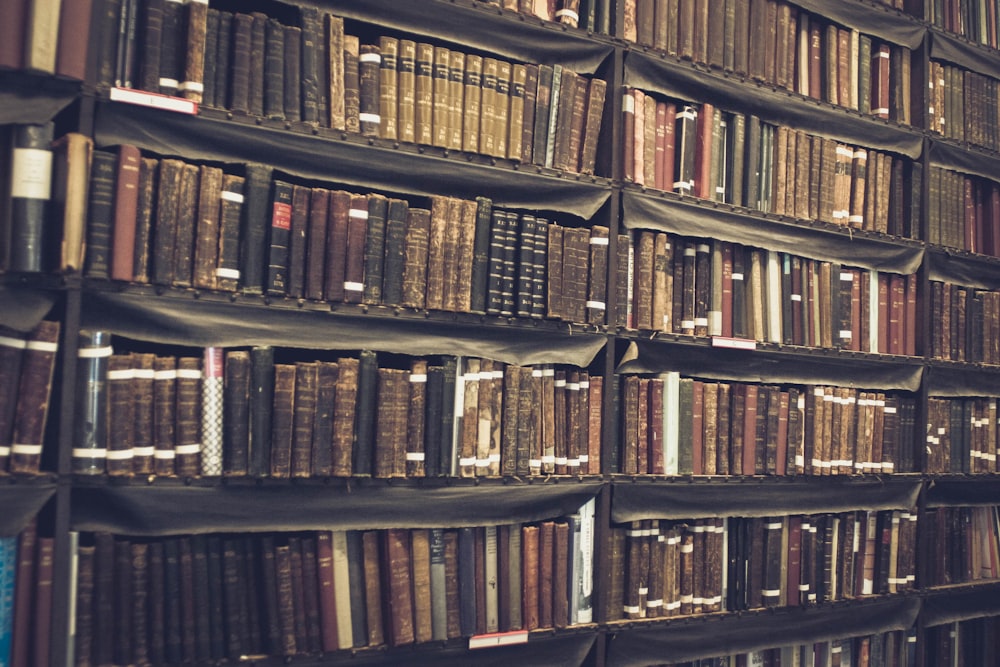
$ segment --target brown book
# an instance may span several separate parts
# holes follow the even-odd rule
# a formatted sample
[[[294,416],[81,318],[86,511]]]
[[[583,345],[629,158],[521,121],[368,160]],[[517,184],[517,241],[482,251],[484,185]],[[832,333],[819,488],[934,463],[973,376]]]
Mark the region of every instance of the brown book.
[[[292,434],[290,464],[290,477],[309,477],[311,472],[313,431],[317,409],[318,363],[300,362],[294,366],[294,389]],[[276,373],[276,388],[278,378]]]
[[[506,157],[515,161],[522,161],[526,114],[525,113],[525,101],[526,93],[525,88],[528,77],[528,70],[526,65],[514,63],[511,67],[511,77],[509,91],[508,131]]]
[[[297,184],[292,186],[289,228],[287,266],[284,293],[289,297],[300,298],[304,295],[306,268],[306,254],[307,236],[310,219],[310,206],[311,188]]]
[[[272,418],[270,476],[278,478],[289,478],[291,473],[291,456],[294,428],[296,366],[288,364],[275,364],[274,395]]]
[[[431,114],[430,118],[432,129],[429,143],[440,148],[448,148],[451,138],[449,96],[449,80],[450,50],[444,47],[433,47],[433,55],[431,69]],[[419,67],[419,45],[418,48],[418,78],[420,74]],[[420,97],[418,93],[418,105],[420,104]],[[418,80],[418,92],[419,94],[419,78]]]
[[[362,44],[359,48],[358,66],[359,70],[359,127],[361,134],[365,136],[376,137],[380,135],[382,122],[379,112],[381,95],[380,88],[381,54],[379,47],[375,45]]]
[[[397,73],[396,93],[397,99],[397,139],[402,142],[412,143],[416,140],[415,124],[416,102],[416,44],[413,40],[403,39],[399,41],[396,67]]]
[[[287,544],[274,547],[274,557],[277,585],[277,615],[280,631],[280,646],[272,647],[287,656],[293,655],[298,652],[298,647],[295,624],[295,606],[292,558],[291,549]]]
[[[446,241],[448,228],[457,226],[450,221],[451,208],[449,198],[441,196],[432,196],[431,200],[427,263],[425,304],[427,309],[440,310],[445,307],[444,299],[446,276]]]
[[[478,55],[470,54],[465,57],[465,67],[463,79],[464,92],[463,99],[462,130],[462,150],[472,153],[480,153],[480,132],[482,89],[483,58]]]
[[[25,351],[22,357],[20,378],[17,395],[17,406],[15,410],[10,451],[9,470],[16,473],[35,473],[39,472],[46,423],[51,393],[60,329],[59,322],[42,321],[27,337]]]
[[[181,476],[189,477],[197,475],[200,470],[201,432],[201,379],[200,360],[195,357],[182,357],[177,360],[176,383],[175,436],[175,461],[176,473]]]
[[[411,571],[410,531],[403,529],[390,529],[385,532],[385,564],[383,571],[385,578],[386,599],[389,607],[387,618],[390,626],[389,641],[392,646],[396,646],[413,643],[415,638],[414,631],[414,604]]]
[[[332,453],[332,475],[337,476],[350,476],[352,472],[352,461],[355,414],[355,408],[358,386],[359,360],[355,358],[340,358],[337,363],[339,368],[334,405]]]
[[[342,131],[346,129],[345,106],[345,73],[344,46],[345,37],[343,19],[328,13],[324,15],[324,36],[323,40],[325,48],[321,48],[319,52],[327,55],[326,69],[328,81],[320,81],[320,86],[328,85],[327,91],[329,111],[329,118],[321,122],[329,125],[330,129]]]
[[[175,472],[176,441],[175,416],[176,392],[176,359],[172,357],[155,357],[154,362],[154,470],[157,475],[172,476]]]
[[[574,125],[574,116],[583,114],[583,108],[576,109],[577,85],[586,85],[579,75],[567,68],[562,68],[557,107],[556,126],[558,130],[554,138],[552,167],[564,171],[576,171],[577,157],[572,151],[572,129]],[[637,106],[635,112],[637,117],[641,111]],[[576,140],[579,146],[579,134]]]
[[[595,170],[598,142],[600,135],[607,85],[606,81],[595,77],[589,80],[580,150],[579,156],[578,171],[583,174],[593,174]]]
[[[184,97],[197,103],[201,103],[205,89],[204,72],[205,68],[208,8],[207,3],[199,2],[187,3],[185,27],[181,33],[186,35],[186,53],[183,70],[184,80],[179,82],[178,90]]]
[[[526,66],[525,77],[521,148],[520,162],[527,164],[532,163],[533,159],[535,124],[535,112],[538,90],[539,66],[531,64]]]
[[[173,249],[173,282],[175,286],[187,287],[192,286],[193,268],[197,213],[198,209],[199,167],[191,164],[185,164],[181,167],[176,206],[176,228],[175,245]]]
[[[109,414],[107,472],[111,475],[131,475],[133,471],[133,437],[135,424],[134,417],[134,379],[132,354],[111,355],[108,361],[107,385]]]
[[[324,264],[324,292],[326,300],[335,301],[345,301],[345,290],[351,203],[351,194],[344,191],[330,191],[328,199],[327,230]]]
[[[554,536],[553,563],[553,586],[552,590],[553,600],[552,606],[553,614],[553,626],[557,628],[566,627],[569,623],[569,612],[568,567],[573,555],[569,553],[569,524],[564,522],[557,522],[554,526]]]
[[[351,195],[346,239],[345,276],[343,285],[344,295],[344,300],[349,303],[361,303],[364,291],[365,247],[369,213],[368,198],[363,195]]]
[[[419,42],[416,47],[415,82],[415,109],[414,124],[415,140],[417,144],[429,145],[433,144],[434,80],[433,76],[434,58],[434,45]]]
[[[365,615],[368,634],[368,646],[378,646],[384,643],[383,622],[383,605],[382,580],[380,574],[382,570],[379,546],[379,533],[375,531],[365,531],[362,536],[363,546],[363,558]],[[393,560],[387,560],[385,572],[388,582],[393,575],[387,570],[394,565]],[[386,531],[385,536],[387,549],[390,541],[389,533],[397,531]],[[390,605],[394,604],[394,600],[390,598],[385,601]],[[390,618],[392,624],[400,621]],[[404,557],[409,560],[404,550]]]
[[[431,212],[426,209],[409,208],[404,248],[403,291],[402,306],[421,309],[426,306],[425,297],[427,291],[429,246],[431,229]]]
[[[447,148],[454,150],[462,150],[464,133],[463,120],[465,106],[464,102],[466,55],[457,51],[449,51],[447,92],[448,98],[448,137]]]
[[[379,49],[381,57],[378,75],[379,79],[378,94],[379,136],[384,139],[395,140],[399,139],[398,122],[398,69],[399,39],[384,36],[379,38]]]
[[[360,82],[360,45],[358,37],[345,34],[343,40],[343,89],[345,128],[347,132],[356,133],[361,133],[360,116],[361,101]]]
[[[199,187],[195,235],[195,243],[193,263],[193,284],[195,288],[212,289],[217,288],[217,270],[219,259],[218,252],[220,245],[220,205],[223,174],[221,169],[205,166],[200,166]]]
[[[530,525],[522,527],[522,563],[524,564],[522,572],[522,610],[523,628],[530,631],[540,627],[540,596],[539,585],[541,580],[540,545],[539,547],[540,531],[538,526]]]
[[[483,58],[482,66],[479,132],[479,152],[488,155],[497,155],[497,131],[496,124],[498,99],[497,90],[497,82],[500,66],[500,62],[493,58]]]

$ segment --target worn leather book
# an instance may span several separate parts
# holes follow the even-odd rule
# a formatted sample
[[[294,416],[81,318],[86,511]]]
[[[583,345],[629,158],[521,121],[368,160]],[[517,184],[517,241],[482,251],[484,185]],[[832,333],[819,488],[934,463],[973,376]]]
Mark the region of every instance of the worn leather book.
[[[152,255],[151,242],[154,233],[153,227],[155,190],[158,179],[159,160],[152,158],[141,158],[139,168],[139,175],[135,232],[134,262],[132,270],[132,279],[137,282],[146,283],[150,282],[150,264]]]
[[[376,102],[379,116],[378,134],[382,139],[395,140],[399,139],[398,124],[398,69],[399,39],[384,36],[379,38],[379,49],[380,60],[378,64],[378,98]]]
[[[549,121],[553,98],[552,93],[553,87],[554,67],[547,65],[539,65],[538,72],[538,80],[536,92],[533,140],[531,162],[538,166],[545,166],[546,147],[549,142]]]
[[[230,95],[228,108],[234,112],[241,113],[250,113],[251,107],[250,99],[251,81],[255,76],[252,71],[252,47],[254,23],[254,17],[248,14],[234,13],[231,30],[232,36],[231,66],[229,76]],[[256,76],[261,76],[263,72],[258,72]]]
[[[405,262],[405,248],[407,229],[408,205],[406,201],[397,199],[389,199],[386,213],[382,297],[382,303],[395,305],[403,303],[403,286]]]
[[[391,529],[384,532],[384,564],[382,571],[388,609],[387,619],[389,627],[388,640],[393,647],[414,642],[414,613],[413,582],[411,574],[411,562],[410,531],[405,529]]]
[[[311,447],[310,466],[311,476],[327,477],[332,474],[332,450],[336,386],[339,376],[339,365],[335,362],[326,362],[322,361],[317,363],[317,378],[316,409],[311,431]]]
[[[133,389],[132,355],[127,353],[110,356],[108,363],[107,385],[109,414],[107,471],[109,475],[131,475],[133,471],[133,440],[134,428]]]
[[[406,234],[404,244],[403,290],[401,304],[406,307],[422,309],[426,306],[425,297],[428,275],[428,259],[431,228],[431,212],[426,209],[410,208],[407,213]]]
[[[198,192],[193,265],[193,284],[195,288],[213,289],[217,287],[218,252],[220,244],[220,206],[223,174],[220,168],[201,166],[199,170],[199,192]],[[121,171],[118,183],[121,191]]]
[[[291,477],[305,478],[311,476],[313,430],[316,417],[318,382],[318,364],[314,362],[296,362],[294,374],[294,391],[291,439],[290,473]],[[276,373],[276,382],[280,378]]]
[[[295,298],[303,298],[305,288],[307,235],[309,231],[311,188],[296,184],[292,186],[290,227],[289,231],[287,268],[285,283],[285,295]]]
[[[286,73],[285,62],[286,44],[286,34],[285,27],[276,18],[267,18],[265,25],[265,37],[263,61],[263,86],[262,97],[263,103],[262,114],[268,118],[278,120],[284,120],[286,112],[285,107]],[[297,117],[288,120],[296,120]]]
[[[274,364],[274,387],[271,426],[269,475],[278,478],[289,478],[291,471],[291,456],[294,428],[296,366],[289,364]]]
[[[447,97],[448,105],[448,132],[447,149],[459,151],[463,149],[464,136],[464,102],[466,55],[458,51],[449,51],[448,66]]]
[[[346,132],[361,133],[360,118],[360,46],[358,37],[345,34],[343,40],[343,90],[345,125]]]
[[[323,293],[328,301],[343,301],[345,297],[345,275],[348,250],[347,246],[350,222],[351,194],[344,191],[330,191],[328,197],[327,226],[326,241],[324,252],[324,263]]]
[[[415,60],[414,125],[414,141],[419,144],[428,145],[433,144],[434,84],[433,70],[434,62],[434,46],[426,43],[417,43]]]
[[[595,170],[597,151],[601,130],[607,85],[606,81],[595,77],[588,81],[583,124],[579,154],[578,171],[583,174],[593,174]]]
[[[337,476],[350,476],[352,472],[353,446],[356,401],[358,386],[359,360],[350,357],[337,359],[338,371],[333,410],[332,443],[332,475]]]
[[[347,220],[347,228],[344,263],[343,299],[349,303],[361,303],[364,294],[365,249],[367,234],[369,208],[366,195],[351,195]]]
[[[78,271],[83,268],[84,254],[84,242],[87,226],[87,199],[93,148],[93,140],[79,133],[68,133],[52,143],[53,163],[52,199],[54,203],[54,221],[62,241],[58,253],[52,248],[52,262],[64,271]],[[0,256],[0,266],[6,262]],[[0,196],[6,201],[6,194]]]
[[[198,193],[199,167],[192,164],[182,164],[179,169],[176,182],[175,225],[174,247],[172,251],[173,267],[171,273],[172,285],[186,287],[192,286]],[[161,174],[165,174],[165,170],[161,167]],[[161,195],[161,205],[163,200]]]
[[[250,432],[251,362],[250,352],[242,350],[229,350],[225,354],[223,401],[223,449],[222,453],[223,473],[228,476],[243,476],[249,474]]]

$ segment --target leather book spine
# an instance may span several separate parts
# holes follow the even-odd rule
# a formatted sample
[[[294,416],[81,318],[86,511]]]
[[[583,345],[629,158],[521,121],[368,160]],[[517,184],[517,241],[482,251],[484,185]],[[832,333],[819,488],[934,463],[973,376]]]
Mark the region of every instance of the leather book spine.
[[[292,186],[290,232],[288,244],[287,269],[285,284],[285,295],[294,298],[302,298],[305,293],[305,287],[308,234],[310,230],[310,209],[311,191],[309,187],[296,184]]]
[[[229,108],[231,59],[233,24],[233,12],[210,10],[209,31],[208,53],[206,57],[205,75],[206,79],[206,90],[211,90],[211,98],[209,106],[220,108]],[[217,24],[213,28],[212,21],[212,15],[218,15]]]
[[[248,14],[235,13],[232,20],[232,46],[230,71],[228,75],[229,79],[230,93],[228,108],[235,113],[250,113],[250,97],[252,64],[251,60],[252,36],[254,25],[254,17]]]
[[[480,153],[480,141],[482,110],[482,91],[483,57],[473,54],[467,54],[465,58],[465,67],[463,75],[463,85],[464,89],[462,123],[462,150],[469,153]]]
[[[87,196],[90,185],[90,175],[93,147],[93,140],[79,133],[67,133],[53,143],[52,199],[55,207],[54,217],[55,232],[62,242],[58,253],[53,246],[52,256],[53,266],[65,271],[78,271],[83,268],[84,254],[84,243],[87,226]],[[0,267],[6,266],[9,249],[6,237],[0,249]],[[7,202],[7,185],[0,197]]]
[[[399,39],[384,36],[379,38],[379,50],[380,56],[378,74],[378,98],[376,102],[380,121],[378,127],[378,137],[389,140],[395,140],[399,139],[398,98],[398,73]]]
[[[356,409],[356,400],[358,391],[359,359],[341,357],[338,361],[338,373],[333,412],[332,470],[333,476],[350,476],[352,472]]]
[[[415,142],[424,145],[430,145],[434,143],[434,49],[433,45],[425,43],[416,43],[415,85],[415,104],[414,127]]]
[[[366,229],[363,253],[363,283],[362,302],[371,305],[377,305],[382,303],[382,295],[383,279],[386,255],[386,222],[389,201],[386,197],[375,194],[368,196]]]
[[[487,279],[492,275],[491,252],[491,221],[493,217],[492,201],[484,197],[477,197],[476,202],[475,224],[471,230],[475,232],[472,246],[469,312],[482,313],[487,312]]]
[[[455,268],[445,286],[446,308],[458,312],[471,312],[471,291],[477,226],[478,206],[476,200],[454,199],[451,202],[453,226],[457,228],[458,236],[454,240],[453,255]]]
[[[79,335],[77,369],[77,386],[76,390],[78,405],[75,413],[72,469],[74,473],[99,474],[105,471],[107,428],[107,409],[106,378],[108,359],[113,352],[109,344],[109,333],[82,329]],[[9,457],[18,400],[19,380],[28,342],[19,338],[5,337],[0,352],[0,358],[3,362],[2,381],[0,385],[0,406],[5,406],[0,416],[0,470],[6,470]]]
[[[241,216],[243,208],[245,178],[222,173],[218,204],[218,244],[215,264],[211,269],[216,288],[227,291],[235,291],[240,283],[242,275],[240,270]]]
[[[375,137],[380,136],[381,128],[383,121],[379,113],[380,97],[380,74],[382,57],[379,47],[375,45],[360,45],[359,50],[358,64],[359,72],[359,128],[362,135]]]
[[[403,294],[408,210],[408,202],[398,199],[389,199],[387,208],[385,228],[385,250],[383,271],[382,302],[386,304],[397,305],[403,305]]]
[[[427,403],[427,394],[428,366],[426,360],[417,359],[412,362],[409,377],[408,400],[406,404],[407,414],[405,425],[406,448],[405,453],[405,476],[410,477],[424,477],[426,470],[426,455],[424,447],[425,437],[425,407]]]
[[[322,108],[320,108],[320,124],[342,132],[346,129],[345,104],[345,64],[344,51],[345,39],[343,19],[327,13],[322,16],[321,41],[317,43],[319,51],[321,76],[319,81],[320,99],[327,98],[328,116],[324,117]]]
[[[448,137],[446,147],[449,149],[459,151],[463,149],[463,139],[464,91],[465,87],[464,79],[466,55],[458,51],[450,51],[448,57],[447,103],[448,109]]]
[[[361,133],[360,118],[361,93],[360,88],[360,46],[359,37],[345,34],[343,42],[343,69],[344,89],[343,93],[344,101],[345,127],[347,132],[354,133]]]
[[[183,164],[180,169],[176,206],[176,227],[175,246],[172,253],[172,284],[176,286],[189,287],[193,284],[194,253],[196,234],[199,179],[199,167],[189,164]]]
[[[416,44],[413,40],[399,39],[397,62],[397,134],[399,142],[414,143],[416,139],[416,127],[415,123],[416,103]]]
[[[388,604],[389,642],[393,647],[413,643],[414,639],[414,612],[413,583],[411,575],[411,554],[410,531],[403,529],[390,529],[385,532],[385,565],[382,571],[384,578]]]
[[[553,102],[557,100],[555,113],[550,113],[550,126],[551,160],[549,158],[549,150],[547,145],[546,166],[565,171],[575,171],[575,166],[577,162],[576,156],[571,153],[573,120],[576,112],[576,94],[577,86],[583,83],[575,72],[567,68],[561,68],[559,84],[553,79]],[[576,141],[579,145],[579,133]],[[556,133],[555,128],[562,130]],[[578,111],[582,114],[582,109]]]
[[[530,317],[532,307],[533,261],[536,219],[534,215],[526,213],[520,216],[520,225],[518,246],[519,260],[517,264],[516,303],[515,314],[520,317]]]
[[[265,345],[250,349],[250,388],[249,411],[249,474],[255,477],[262,477],[270,474],[271,456],[272,420],[275,384],[274,349]]]
[[[538,80],[535,105],[534,132],[532,151],[532,163],[538,166],[545,166],[546,147],[549,142],[549,121],[552,99],[553,78],[555,74],[553,67],[548,65],[539,65]]]
[[[428,277],[428,258],[431,227],[431,212],[426,209],[409,208],[404,247],[403,292],[401,303],[405,307],[421,309],[425,307],[425,296]]]
[[[336,650],[340,647],[338,621],[336,605],[333,534],[328,531],[319,531],[316,536],[316,563],[318,586],[320,628],[321,650],[325,652],[331,652]]]
[[[220,243],[220,206],[223,175],[221,169],[201,165],[199,172],[199,189],[197,201],[197,216],[195,228],[195,237],[193,275],[193,287],[214,290],[217,286],[217,278],[216,271],[219,258],[218,254]],[[121,173],[118,182],[121,190]]]
[[[156,475],[171,476],[175,474],[176,442],[176,416],[177,366],[175,357],[156,357],[154,360],[153,415],[154,459],[154,471]]]
[[[293,596],[292,568],[290,548],[287,544],[274,547],[274,555],[278,601],[277,609],[280,631],[280,645],[271,648],[276,652],[286,656],[294,655],[297,651],[294,612],[295,602]]]
[[[318,9],[313,7],[303,7],[300,11],[301,33],[301,65],[299,81],[299,88],[295,93],[301,105],[301,120],[313,124],[318,124],[321,116],[320,111],[321,101],[325,102],[325,95],[321,95],[320,85],[321,73],[321,49],[322,19]]]
[[[525,84],[527,76],[527,69],[525,65],[514,63],[511,67],[511,75],[509,87],[509,105],[507,117],[508,121],[508,131],[506,139],[506,152],[505,157],[515,161],[521,161],[523,150],[525,109]]]
[[[352,455],[353,459],[353,467],[352,474],[360,476],[369,476],[373,474],[373,460],[375,445],[376,400],[378,367],[376,353],[371,351],[361,351],[359,362],[355,431]]]
[[[243,290],[250,294],[261,294],[269,283],[269,272],[267,268],[270,256],[270,249],[268,235],[273,223],[275,208],[271,200],[271,168],[257,164],[248,164],[245,171],[244,192],[244,203],[241,214],[240,245],[239,263],[241,276],[239,282]]]
[[[482,62],[481,89],[482,87],[479,110],[479,129],[478,152],[487,155],[496,156],[498,151],[496,145],[497,141],[496,126],[498,98],[497,88],[500,63],[496,59],[486,57]]]
[[[351,566],[357,569],[352,572],[351,581],[364,583],[352,587],[352,591],[357,590],[357,605],[353,597],[351,602],[352,614],[357,613],[364,622],[355,624],[355,647],[367,645],[376,646],[384,643],[383,622],[383,603],[382,580],[380,573],[382,569],[379,551],[379,534],[374,531],[367,531],[362,534],[355,533],[357,545],[351,553]],[[360,636],[359,631],[365,634]]]
[[[51,257],[58,254],[58,247],[49,248],[51,243],[46,232],[52,187],[51,179],[53,154],[51,148],[53,136],[53,123],[16,125],[12,131],[13,147],[10,169],[9,208],[9,254],[8,269],[12,271],[42,271],[52,267]]]
[[[587,94],[584,113],[583,129],[580,144],[578,171],[583,174],[591,174],[595,172],[597,152],[605,103],[607,84],[603,79],[593,78],[587,83]]]
[[[17,405],[15,409],[10,447],[9,471],[16,473],[39,473],[46,421],[50,400],[60,329],[59,322],[42,321],[27,337],[21,363],[20,379],[17,390]]]
[[[486,301],[486,312],[490,314],[500,314],[502,307],[502,288],[504,273],[504,256],[506,233],[506,213],[495,209],[491,213],[489,233],[489,252]]]
[[[200,360],[195,357],[182,357],[177,360],[175,431],[176,438],[174,447],[176,472],[179,476],[190,477],[198,475],[200,471],[200,458],[202,450],[201,438],[202,434],[201,423],[202,372]]]
[[[132,469],[134,473],[142,475],[153,474],[154,441],[153,424],[153,406],[155,374],[154,369],[154,355],[135,353],[132,357],[132,381],[133,393],[130,400],[133,417],[131,433],[133,458]]]
[[[362,195],[351,195],[350,202],[346,242],[345,273],[343,285],[344,295],[344,301],[351,303],[361,303],[365,287],[365,254],[369,209],[367,197]]]
[[[165,0],[162,5],[162,17],[158,75],[157,84],[159,93],[172,96],[180,92],[179,87],[184,78],[184,53],[187,43],[186,36],[183,29],[184,23],[184,10],[183,3],[175,0]]]
[[[534,139],[536,104],[538,88],[539,65],[529,64],[525,70],[522,129],[520,162],[527,164],[532,163],[532,158]]]
[[[274,364],[274,383],[270,443],[269,476],[279,478],[289,478],[291,473],[291,453],[294,434],[295,386],[296,378],[296,366],[288,364]]]
[[[317,653],[321,651],[321,631],[320,602],[318,592],[318,583],[317,538],[314,534],[303,538],[301,543],[302,557],[302,597],[305,616],[305,625],[306,647],[309,653]]]
[[[311,446],[310,467],[311,475],[315,477],[328,477],[332,475],[333,437],[336,389],[340,368],[336,362],[322,362],[317,362],[317,387],[315,416],[311,429]]]
[[[449,219],[450,209],[448,198],[441,196],[432,196],[430,211],[430,229],[428,246],[425,305],[429,309],[440,310],[444,308],[444,298],[446,278],[445,260],[446,262],[446,232],[451,223]]]
[[[531,318],[541,319],[545,317],[547,305],[546,280],[546,269],[548,254],[548,229],[552,222],[544,218],[536,217],[533,256],[531,309]]]
[[[273,184],[273,192],[271,206],[267,280],[267,294],[284,296],[288,288],[289,252],[292,232],[293,202],[293,187],[290,183],[275,180]]]
[[[107,384],[109,419],[108,429],[107,469],[108,475],[131,475],[133,471],[133,439],[134,430],[133,387],[134,377],[131,354],[112,355],[108,361]]]
[[[267,18],[265,26],[265,36],[263,64],[263,104],[262,115],[275,120],[285,120],[285,27],[276,18]]]
[[[327,230],[324,260],[325,265],[323,290],[326,299],[330,301],[345,301],[345,285],[348,250],[347,245],[350,225],[351,195],[344,191],[330,191],[328,199]]]
[[[208,13],[209,9],[207,0],[189,0],[186,4],[185,28],[184,33],[186,37],[185,60],[183,71],[184,77],[178,85],[178,91],[182,93],[185,98],[197,103],[202,103],[205,86],[205,71]]]
[[[233,350],[225,353],[222,408],[223,422],[222,473],[227,476],[245,476],[249,473],[250,431],[251,357],[249,351]]]
[[[290,477],[305,478],[311,475],[312,450],[313,432],[317,409],[318,364],[314,362],[300,362],[295,364],[295,371],[290,468]]]
[[[421,450],[424,454],[423,469],[425,476],[441,476],[441,468],[442,433],[444,430],[442,422],[442,416],[444,408],[444,366],[428,366],[427,371],[427,377],[425,393],[425,412],[423,417],[424,429],[424,440],[421,446]]]

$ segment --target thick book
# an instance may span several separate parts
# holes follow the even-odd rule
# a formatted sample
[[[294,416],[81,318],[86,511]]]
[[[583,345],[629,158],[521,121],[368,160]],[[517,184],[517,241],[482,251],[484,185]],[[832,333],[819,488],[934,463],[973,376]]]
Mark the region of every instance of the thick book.
[[[84,254],[84,242],[87,226],[87,200],[93,148],[93,140],[79,133],[68,133],[53,143],[53,168],[52,199],[54,203],[54,234],[62,239],[60,251],[53,254],[54,265],[65,271],[78,271],[83,268]],[[2,241],[0,247],[0,253],[7,242]],[[0,256],[0,267],[5,263]],[[0,195],[5,200],[5,195]]]
[[[325,269],[326,252],[328,240],[328,228],[330,191],[323,188],[312,188],[309,205],[309,221],[307,227],[305,280],[304,287],[304,297],[318,301],[323,298],[326,278]]]
[[[382,294],[384,271],[386,256],[386,223],[389,201],[386,197],[376,194],[368,195],[366,227],[363,250],[363,288],[361,301],[366,304],[377,305],[382,303]]]
[[[213,289],[217,287],[217,269],[219,258],[218,253],[220,242],[220,203],[222,195],[222,170],[214,167],[200,166],[194,255],[193,284],[195,288]],[[120,171],[118,182],[120,192],[122,184],[122,176]],[[134,239],[127,239],[133,242],[128,245],[134,245]]]
[[[267,271],[266,290],[268,294],[284,296],[288,288],[289,253],[292,230],[292,205],[293,185],[287,182],[276,180],[273,184],[271,203],[269,246],[267,254],[268,267]]]
[[[311,191],[309,187],[296,184],[292,186],[290,228],[288,243],[287,267],[285,283],[285,295],[294,298],[302,298],[304,294],[307,237],[309,222]]]
[[[11,165],[9,198],[10,232],[8,269],[14,271],[40,271],[51,268],[55,263],[51,258],[56,248],[50,248],[54,241],[46,231],[52,190],[51,183],[53,153],[51,149],[54,127],[52,123],[16,125],[13,130],[13,151]]]

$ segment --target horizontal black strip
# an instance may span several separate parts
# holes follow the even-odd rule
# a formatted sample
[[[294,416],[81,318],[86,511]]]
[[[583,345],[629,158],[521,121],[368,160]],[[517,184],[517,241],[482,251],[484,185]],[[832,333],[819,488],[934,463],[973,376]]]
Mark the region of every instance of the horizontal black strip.
[[[33,74],[17,71],[0,71],[0,124],[40,123],[51,120],[61,111],[67,107],[81,94],[81,82],[60,79],[50,76]]]
[[[928,485],[926,493],[926,503],[928,507],[988,506],[1000,505],[1000,479],[993,475],[977,476],[973,475],[954,478],[944,478],[932,480]]]
[[[1000,258],[993,258],[986,256],[938,248],[930,248],[928,252],[928,274],[929,280],[947,282],[982,289],[1000,289]]]
[[[991,367],[955,362],[932,362],[926,371],[927,387],[928,395],[936,397],[1000,397],[1000,367]]]
[[[921,44],[926,28],[914,18],[900,11],[879,3],[865,0],[792,0],[792,3],[821,16],[866,34],[880,38],[914,50]]]
[[[931,166],[949,169],[995,181],[1000,177],[1000,155],[980,150],[972,149],[938,138],[931,138],[929,149],[929,157]]]
[[[0,311],[3,315],[0,322],[3,326],[24,332],[32,331],[51,310],[58,296],[56,291],[43,288],[17,286],[13,284],[0,284]]]
[[[929,31],[930,37],[930,57],[934,60],[942,60],[996,79],[1000,79],[1000,59],[997,51],[986,46],[973,43],[958,35],[934,28]]]
[[[927,591],[923,602],[922,619],[926,627],[932,627],[982,617],[1000,615],[1000,586],[995,584],[979,586],[966,590],[954,589]]]
[[[0,484],[0,506],[3,510],[0,514],[0,536],[13,536],[18,534],[40,510],[43,506],[56,492],[56,484],[46,477],[45,479],[31,480],[27,483]]]

